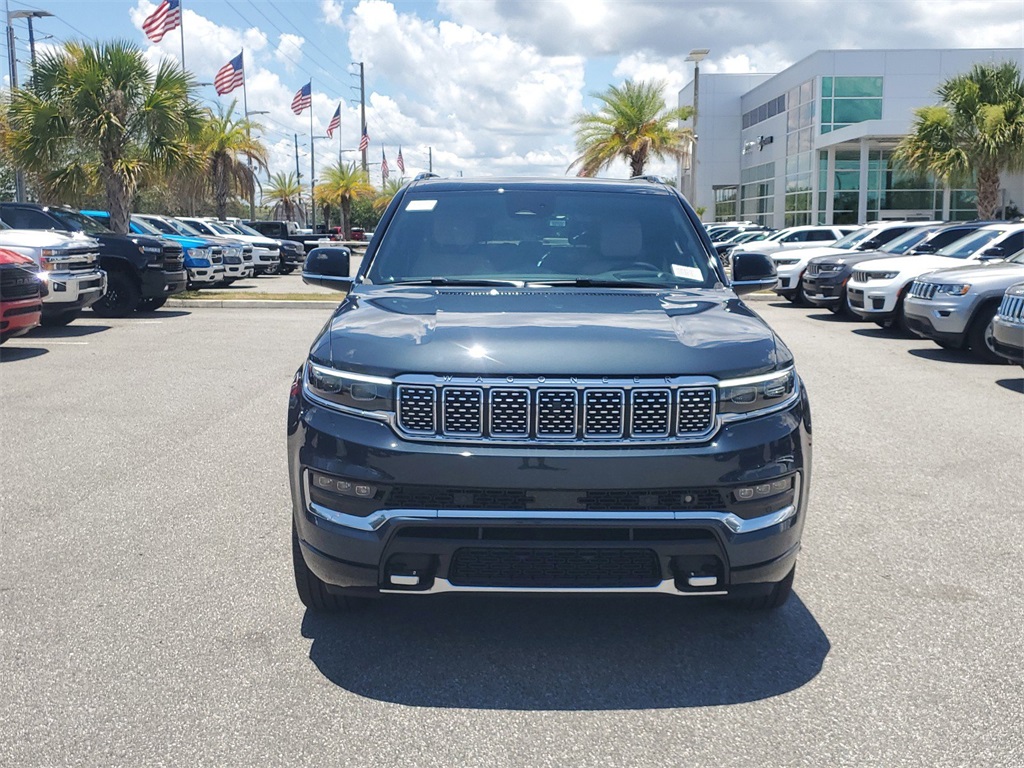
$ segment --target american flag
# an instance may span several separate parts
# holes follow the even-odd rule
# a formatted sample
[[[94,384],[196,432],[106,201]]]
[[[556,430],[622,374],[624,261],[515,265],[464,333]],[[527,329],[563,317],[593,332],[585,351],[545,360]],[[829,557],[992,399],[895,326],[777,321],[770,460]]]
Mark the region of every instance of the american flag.
[[[178,27],[181,23],[181,17],[180,0],[162,0],[155,10],[144,22],[142,28],[149,40],[155,43],[160,42],[166,33]]]
[[[291,106],[292,111],[297,115],[301,114],[304,109],[311,106],[311,81],[297,91],[292,101]]]
[[[401,148],[400,146],[397,156],[397,166],[400,172],[403,173],[405,172],[405,166]]]
[[[382,180],[382,184],[387,184],[390,174],[390,170],[385,156],[383,146],[382,148],[382,161],[381,166]]]
[[[362,135],[360,140],[359,149],[360,151],[364,151],[368,149],[369,145],[370,139],[365,126],[363,128]]]
[[[326,129],[326,133],[328,137],[332,137],[334,131],[340,127],[340,103]]]
[[[229,93],[244,83],[243,57],[243,53],[241,53],[232,59],[219,70],[215,76],[214,85],[218,95],[223,95]]]

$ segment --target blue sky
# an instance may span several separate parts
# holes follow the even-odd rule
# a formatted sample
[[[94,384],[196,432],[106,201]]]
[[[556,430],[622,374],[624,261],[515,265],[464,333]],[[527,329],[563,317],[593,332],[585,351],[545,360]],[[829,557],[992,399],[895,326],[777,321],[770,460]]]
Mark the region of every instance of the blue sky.
[[[408,175],[426,169],[428,148],[433,150],[434,171],[444,175],[563,174],[574,156],[571,125],[573,115],[595,103],[588,94],[629,78],[666,80],[666,97],[674,106],[678,90],[693,76],[684,56],[694,46],[712,49],[701,71],[774,72],[821,48],[954,47],[1024,47],[1024,3],[1019,0],[785,0],[438,0],[434,2],[395,0],[185,0],[186,65],[201,82],[211,82],[217,69],[241,49],[245,50],[250,111],[259,111],[274,170],[295,170],[294,134],[299,134],[301,172],[309,174],[309,114],[296,117],[288,110],[293,93],[312,77],[314,135],[322,135],[338,103],[344,102],[340,140],[316,140],[317,168],[337,160],[338,150],[357,147],[359,124],[354,60],[365,62],[371,162],[379,163],[383,146],[394,174],[397,149],[402,146]],[[137,42],[154,61],[161,56],[180,57],[180,39],[176,30],[155,46],[141,33],[142,20],[158,5],[156,0],[9,0],[11,10],[44,9],[56,15],[34,22],[40,47],[72,39],[124,38]],[[15,21],[18,61],[29,60],[25,21]],[[212,104],[231,101],[207,86],[200,94]],[[671,175],[674,167],[666,163],[650,170]],[[627,175],[624,166],[608,175]]]

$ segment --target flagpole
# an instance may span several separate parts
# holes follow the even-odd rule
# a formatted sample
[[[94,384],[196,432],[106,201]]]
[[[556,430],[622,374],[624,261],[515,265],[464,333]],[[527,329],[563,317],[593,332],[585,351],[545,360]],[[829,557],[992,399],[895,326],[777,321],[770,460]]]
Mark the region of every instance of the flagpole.
[[[240,54],[242,66],[243,78],[242,86],[243,88],[243,107],[246,126],[247,142],[251,142],[251,128],[249,122],[249,111],[247,105],[246,69],[244,61],[244,48]],[[248,165],[252,187],[249,200],[250,220],[255,220],[255,176],[253,172],[252,157],[248,155]]]
[[[316,235],[315,180],[315,143],[313,137],[313,117],[312,94],[312,83],[310,78],[310,138],[311,160],[311,173],[310,177],[311,183],[310,195],[311,203],[311,217],[313,234]]]
[[[184,10],[183,0],[180,0],[179,5],[179,13],[181,20],[179,24],[179,28],[181,41],[181,62],[182,70],[185,71],[185,50],[183,26]]]
[[[342,143],[341,120],[341,115],[340,108],[341,104],[339,102],[338,110],[339,120],[338,133],[339,137],[338,146],[338,166],[340,171],[342,165]]]

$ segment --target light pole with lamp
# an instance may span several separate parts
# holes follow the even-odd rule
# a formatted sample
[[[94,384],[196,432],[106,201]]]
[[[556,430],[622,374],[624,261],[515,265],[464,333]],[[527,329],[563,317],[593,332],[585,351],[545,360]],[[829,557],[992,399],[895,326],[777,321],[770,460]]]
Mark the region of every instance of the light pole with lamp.
[[[13,20],[19,18],[25,18],[28,22],[33,78],[35,73],[36,59],[35,44],[32,21],[33,19],[53,16],[51,12],[39,10],[22,10],[10,11],[9,0],[6,4],[7,28],[7,40],[10,75],[10,86],[12,92],[19,87],[17,76],[17,66]],[[17,168],[15,174],[15,198],[17,202],[25,202],[25,183],[24,170]]]
[[[692,49],[684,61],[694,61],[694,75],[692,129],[690,167],[690,186],[689,202],[693,208],[697,209],[697,176],[698,164],[697,160],[698,122],[699,96],[699,64],[710,53],[709,49]]]

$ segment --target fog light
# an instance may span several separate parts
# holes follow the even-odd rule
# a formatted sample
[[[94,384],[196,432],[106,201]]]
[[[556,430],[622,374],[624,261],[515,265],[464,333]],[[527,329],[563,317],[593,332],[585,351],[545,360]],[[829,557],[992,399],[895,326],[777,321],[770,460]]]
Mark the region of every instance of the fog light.
[[[314,488],[344,495],[367,499],[375,497],[377,493],[377,487],[373,485],[364,483],[357,483],[310,470],[311,483]]]
[[[736,501],[743,501],[765,498],[783,493],[790,490],[793,486],[793,478],[791,477],[781,478],[768,483],[764,483],[751,487],[745,487],[734,489],[733,494]]]

